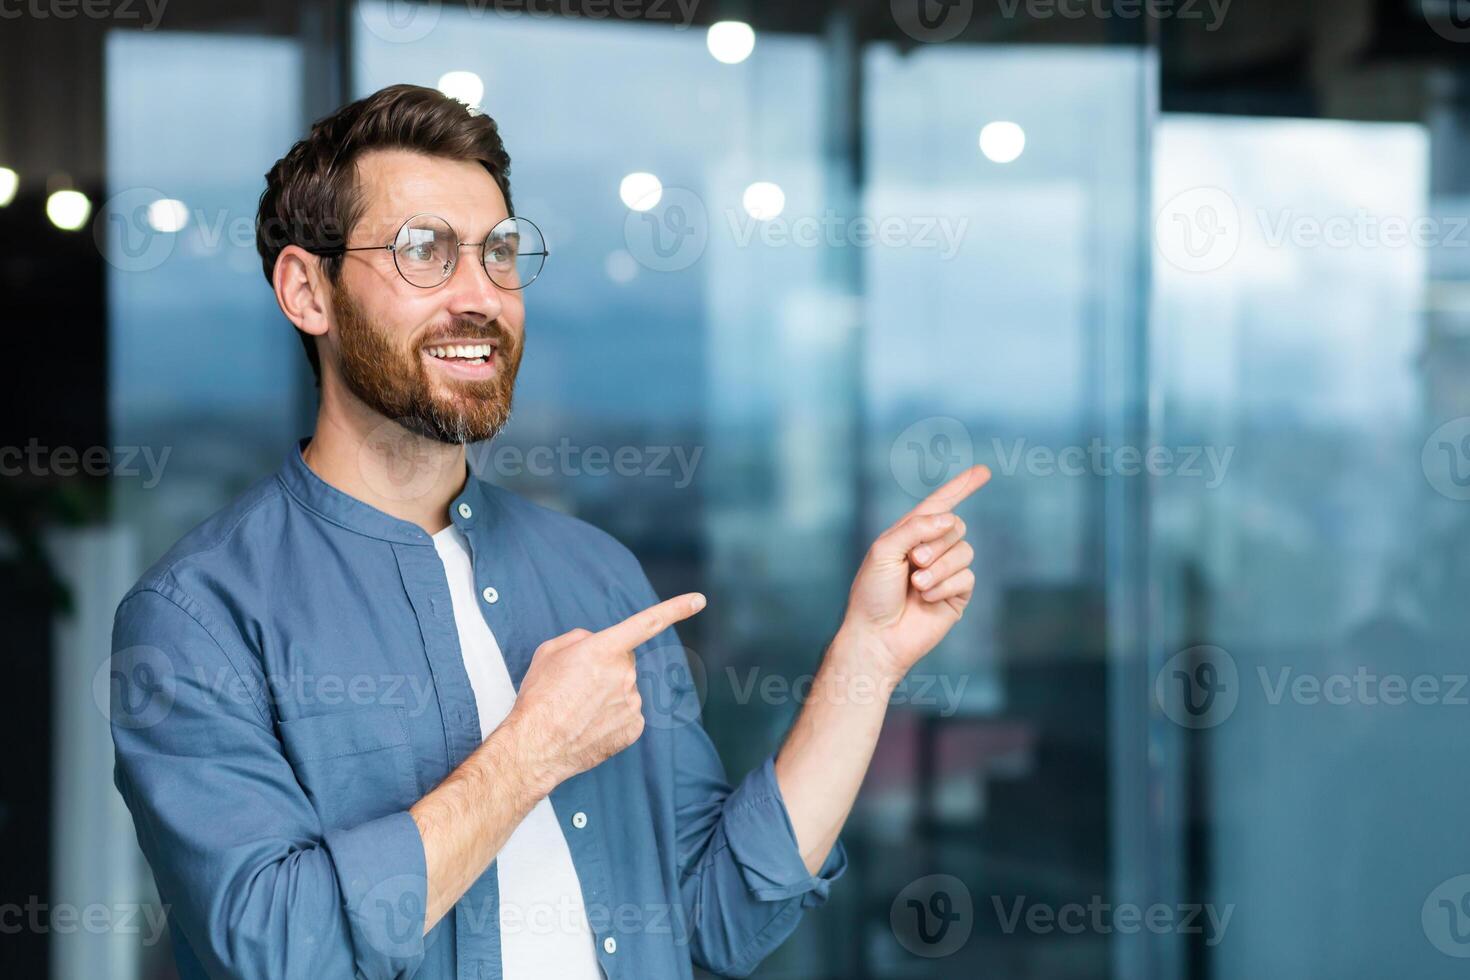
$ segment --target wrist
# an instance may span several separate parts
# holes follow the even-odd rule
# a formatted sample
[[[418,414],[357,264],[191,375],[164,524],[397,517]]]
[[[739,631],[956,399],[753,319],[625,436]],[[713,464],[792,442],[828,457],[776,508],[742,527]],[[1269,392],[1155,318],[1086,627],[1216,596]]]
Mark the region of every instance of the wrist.
[[[534,725],[529,724],[517,711],[513,710],[492,733],[484,745],[492,748],[506,774],[527,797],[532,804],[547,796],[563,779],[551,755],[545,751],[544,740],[537,735]]]
[[[903,680],[907,673],[906,669],[899,665],[878,636],[865,628],[845,621],[836,634],[823,659],[821,670],[840,683],[842,679],[877,687],[886,698]]]

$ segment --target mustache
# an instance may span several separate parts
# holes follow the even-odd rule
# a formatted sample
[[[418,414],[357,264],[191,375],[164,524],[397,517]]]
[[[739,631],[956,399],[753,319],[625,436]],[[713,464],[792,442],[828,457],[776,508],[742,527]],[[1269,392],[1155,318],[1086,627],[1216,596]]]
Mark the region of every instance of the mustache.
[[[463,319],[452,320],[448,325],[425,336],[420,342],[419,347],[434,346],[450,339],[494,342],[501,350],[510,350],[514,345],[514,336],[512,332],[504,329],[497,323]]]

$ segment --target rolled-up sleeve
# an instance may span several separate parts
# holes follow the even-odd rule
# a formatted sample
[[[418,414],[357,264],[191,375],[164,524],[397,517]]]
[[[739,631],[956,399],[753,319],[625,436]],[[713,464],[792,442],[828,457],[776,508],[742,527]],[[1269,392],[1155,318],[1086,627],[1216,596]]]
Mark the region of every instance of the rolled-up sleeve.
[[[727,800],[724,809],[724,831],[730,850],[750,894],[763,903],[799,898],[801,907],[814,907],[825,903],[831,883],[846,869],[846,856],[841,841],[837,842],[816,874],[809,873],[801,856],[795,834],[776,779],[773,754],[746,777]]]
[[[423,956],[423,926],[427,882],[423,843],[408,812],[391,813],[354,827],[325,830],[290,767],[261,693],[266,687],[256,659],[186,596],[174,589],[133,591],[118,608],[110,667],[111,724],[116,752],[115,781],[134,818],[139,843],[153,870],[174,929],[212,977],[407,977],[415,972]]]
[[[657,643],[663,656],[683,659],[678,669],[658,672],[671,687],[656,701],[670,708],[658,724],[673,731],[675,822],[677,829],[681,900],[690,924],[690,949],[693,962],[717,975],[737,977],[748,975],[795,930],[805,909],[823,905],[832,883],[846,870],[847,856],[841,840],[837,841],[814,876],[805,866],[774,770],[774,754],[732,788],[716,749],[701,724],[699,700],[677,632],[671,627]],[[658,599],[643,577],[645,607]]]
[[[731,791],[725,782],[722,765],[702,726],[696,724],[678,729],[681,759],[676,790],[680,801],[676,819],[679,830],[682,878],[681,898],[692,923],[691,954],[696,963],[715,974],[738,977],[748,975],[794,931],[805,909],[825,902],[832,882],[846,870],[846,850],[838,840],[815,876],[806,869],[774,772],[772,756],[750,773]]]

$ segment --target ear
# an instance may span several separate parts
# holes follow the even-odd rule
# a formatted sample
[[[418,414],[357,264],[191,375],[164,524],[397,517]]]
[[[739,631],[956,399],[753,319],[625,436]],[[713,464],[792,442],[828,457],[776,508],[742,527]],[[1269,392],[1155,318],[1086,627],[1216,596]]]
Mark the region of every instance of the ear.
[[[304,333],[315,336],[325,336],[330,325],[330,285],[322,270],[319,258],[296,245],[288,245],[279,254],[273,270],[272,283],[279,306],[288,319]]]

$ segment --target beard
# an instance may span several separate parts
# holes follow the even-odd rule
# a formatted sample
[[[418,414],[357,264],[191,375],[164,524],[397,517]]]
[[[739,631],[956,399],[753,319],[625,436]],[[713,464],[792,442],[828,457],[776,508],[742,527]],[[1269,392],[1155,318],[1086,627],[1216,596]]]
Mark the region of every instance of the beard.
[[[394,344],[388,331],[379,329],[354,301],[340,281],[332,287],[341,370],[347,388],[373,410],[418,435],[449,444],[465,444],[494,438],[510,420],[514,384],[523,351],[514,336],[493,323],[459,319],[425,336],[421,342],[406,352]],[[423,358],[421,350],[447,338],[463,338],[496,343],[494,376],[485,380],[441,379],[437,387],[449,389],[447,395],[437,391]]]

